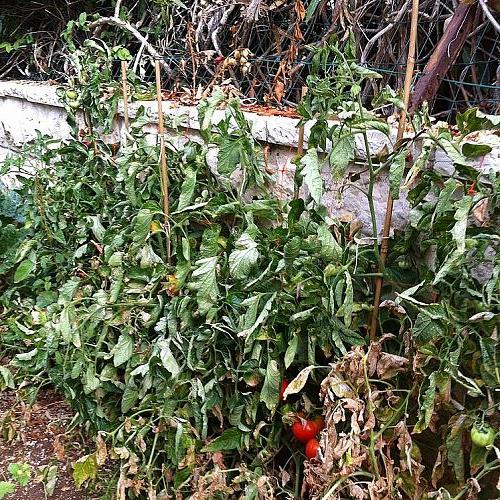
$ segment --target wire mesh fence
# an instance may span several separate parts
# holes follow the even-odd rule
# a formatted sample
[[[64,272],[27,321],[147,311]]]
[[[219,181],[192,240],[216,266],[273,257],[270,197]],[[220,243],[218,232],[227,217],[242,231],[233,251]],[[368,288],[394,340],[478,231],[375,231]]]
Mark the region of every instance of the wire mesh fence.
[[[143,33],[164,59],[169,68],[163,82],[165,90],[195,98],[215,84],[223,85],[232,93],[251,103],[294,107],[298,102],[311,66],[311,49],[319,46],[332,36],[344,41],[348,31],[354,34],[358,48],[358,57],[361,64],[382,74],[382,79],[372,82],[363,89],[363,97],[366,101],[386,84],[397,90],[402,87],[408,49],[411,0],[195,0],[188,2],[122,0],[120,15]],[[489,113],[499,112],[500,102],[500,36],[482,10],[475,7],[473,27],[457,59],[448,71],[431,106],[433,113],[446,120],[467,106],[477,106]],[[62,13],[69,9],[66,0],[55,0],[42,9],[37,2],[12,3],[11,8],[0,12],[0,21],[15,27],[19,24],[31,31],[34,41],[24,55],[0,55],[0,76],[63,80],[67,74],[67,58],[61,37],[66,21]],[[420,0],[418,21],[418,44],[415,79],[417,78],[434,51],[459,3],[455,0]],[[145,81],[154,82],[153,69],[143,45],[125,30],[107,25],[96,32],[80,33],[81,41],[86,37],[98,36],[111,45],[126,45],[134,56],[131,66]],[[83,9],[101,16],[113,15],[113,5],[99,0],[75,0],[68,15],[73,17]],[[237,64],[222,69],[221,59],[231,58],[239,49],[248,49],[251,54],[246,59],[248,65],[245,71]]]

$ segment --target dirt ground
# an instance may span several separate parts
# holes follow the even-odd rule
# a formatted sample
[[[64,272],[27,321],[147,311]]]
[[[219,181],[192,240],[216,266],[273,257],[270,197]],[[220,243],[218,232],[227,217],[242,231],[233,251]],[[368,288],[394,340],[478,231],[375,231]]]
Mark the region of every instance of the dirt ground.
[[[85,454],[83,440],[76,431],[66,432],[73,417],[72,411],[59,396],[48,390],[40,393],[35,404],[30,408],[17,400],[14,392],[0,392],[0,481],[12,481],[7,467],[12,463],[28,463],[32,470],[30,483],[24,488],[18,485],[15,492],[6,496],[4,500],[35,500],[47,498],[44,484],[40,479],[40,468],[44,466],[57,466],[57,478],[53,493],[49,498],[55,500],[71,500],[96,499],[102,497],[80,490],[76,490],[72,475],[72,463]]]

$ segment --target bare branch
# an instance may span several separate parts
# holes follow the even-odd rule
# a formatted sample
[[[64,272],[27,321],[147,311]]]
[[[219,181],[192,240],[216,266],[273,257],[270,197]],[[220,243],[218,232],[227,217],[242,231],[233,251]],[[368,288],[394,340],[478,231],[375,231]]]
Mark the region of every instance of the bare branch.
[[[155,59],[159,60],[161,65],[165,70],[168,76],[172,76],[172,70],[164,60],[162,56],[147,40],[139,31],[126,21],[116,17],[103,17],[89,24],[90,29],[93,30],[104,25],[109,25],[116,26],[129,32],[139,41],[143,44],[148,53]]]
[[[122,1],[123,0],[117,0],[116,3],[115,7],[114,16],[115,18],[119,18],[120,9]]]
[[[485,15],[491,23],[495,29],[496,31],[500,33],[500,26],[491,12],[487,5],[487,0],[479,0],[479,3]]]

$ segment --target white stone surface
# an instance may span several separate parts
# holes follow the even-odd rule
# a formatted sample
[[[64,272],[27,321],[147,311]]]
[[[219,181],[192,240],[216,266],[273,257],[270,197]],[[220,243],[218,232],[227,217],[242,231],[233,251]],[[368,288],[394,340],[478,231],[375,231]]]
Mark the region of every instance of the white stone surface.
[[[0,161],[11,152],[15,152],[26,143],[32,141],[38,132],[63,140],[70,138],[70,129],[66,122],[66,113],[56,94],[57,88],[46,83],[6,81],[0,83]],[[286,199],[292,195],[294,168],[292,161],[296,153],[298,138],[297,119],[278,116],[265,116],[245,111],[245,116],[251,123],[253,137],[268,149],[268,168],[274,173],[273,193],[279,198]],[[348,184],[344,178],[341,182],[333,181],[325,169],[325,192],[323,201],[332,215],[345,221],[362,222],[362,234],[368,237],[372,235],[370,214],[366,197],[359,189]],[[167,123],[177,122],[179,131],[168,130],[168,136],[174,142],[179,143],[188,138],[201,141],[196,107],[183,105],[171,101],[164,101],[163,108]],[[474,136],[466,138],[471,142],[487,143],[493,148],[492,152],[474,161],[474,166],[485,173],[491,169],[500,170],[500,136],[493,134],[484,134],[480,137]],[[381,175],[374,190],[374,200],[378,233],[381,234],[388,190],[387,176]],[[134,102],[129,105],[129,115],[134,118],[140,105],[146,108],[151,119],[145,128],[152,142],[156,140],[157,104],[151,101]],[[393,217],[393,228],[403,229],[408,220],[409,206],[404,191],[395,203]],[[390,141],[380,132],[370,132],[369,141],[372,151],[379,151],[386,144],[392,147],[396,133],[395,128]],[[453,172],[452,163],[443,151],[437,151],[433,165],[441,171],[449,173]],[[114,143],[119,142],[123,134],[123,120],[119,119],[116,123],[115,131],[104,139]],[[361,160],[366,157],[361,137],[356,138],[357,157]],[[216,110],[213,117],[214,124],[225,117],[225,110]],[[366,187],[365,173],[355,184],[362,188]],[[306,125],[304,137],[306,147],[310,129]],[[357,172],[361,166],[353,165],[349,172]],[[123,116],[123,106],[119,105],[118,113]],[[208,159],[215,166],[214,154]]]

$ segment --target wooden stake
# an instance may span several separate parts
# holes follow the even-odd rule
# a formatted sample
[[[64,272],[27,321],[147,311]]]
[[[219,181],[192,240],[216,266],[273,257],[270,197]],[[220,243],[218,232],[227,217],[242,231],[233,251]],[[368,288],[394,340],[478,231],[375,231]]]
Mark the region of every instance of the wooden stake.
[[[128,66],[126,61],[121,61],[121,70],[122,92],[123,96],[124,114],[124,123],[126,131],[128,131],[129,125],[128,99],[128,95],[127,72],[127,68]]]
[[[164,139],[164,128],[162,104],[161,85],[161,79],[160,62],[157,58],[155,61],[156,88],[157,94],[158,116],[158,132],[160,140],[160,151],[161,173],[163,200],[164,222],[164,226],[167,240],[166,245],[167,259],[169,266],[171,263],[170,225],[169,218],[169,206],[168,181],[166,157]]]
[[[414,69],[417,38],[417,30],[419,7],[419,0],[413,0],[412,5],[410,36],[404,87],[404,108],[401,113],[398,127],[396,143],[399,143],[403,137],[406,126],[408,104],[410,99],[410,92]],[[381,265],[379,269],[379,273],[383,273],[388,251],[390,230],[392,219],[393,205],[394,201],[389,192],[387,200],[385,216],[382,237],[380,256]],[[370,326],[370,340],[375,341],[377,332],[378,318],[383,281],[383,277],[377,277],[375,283],[375,288],[373,308]]]

